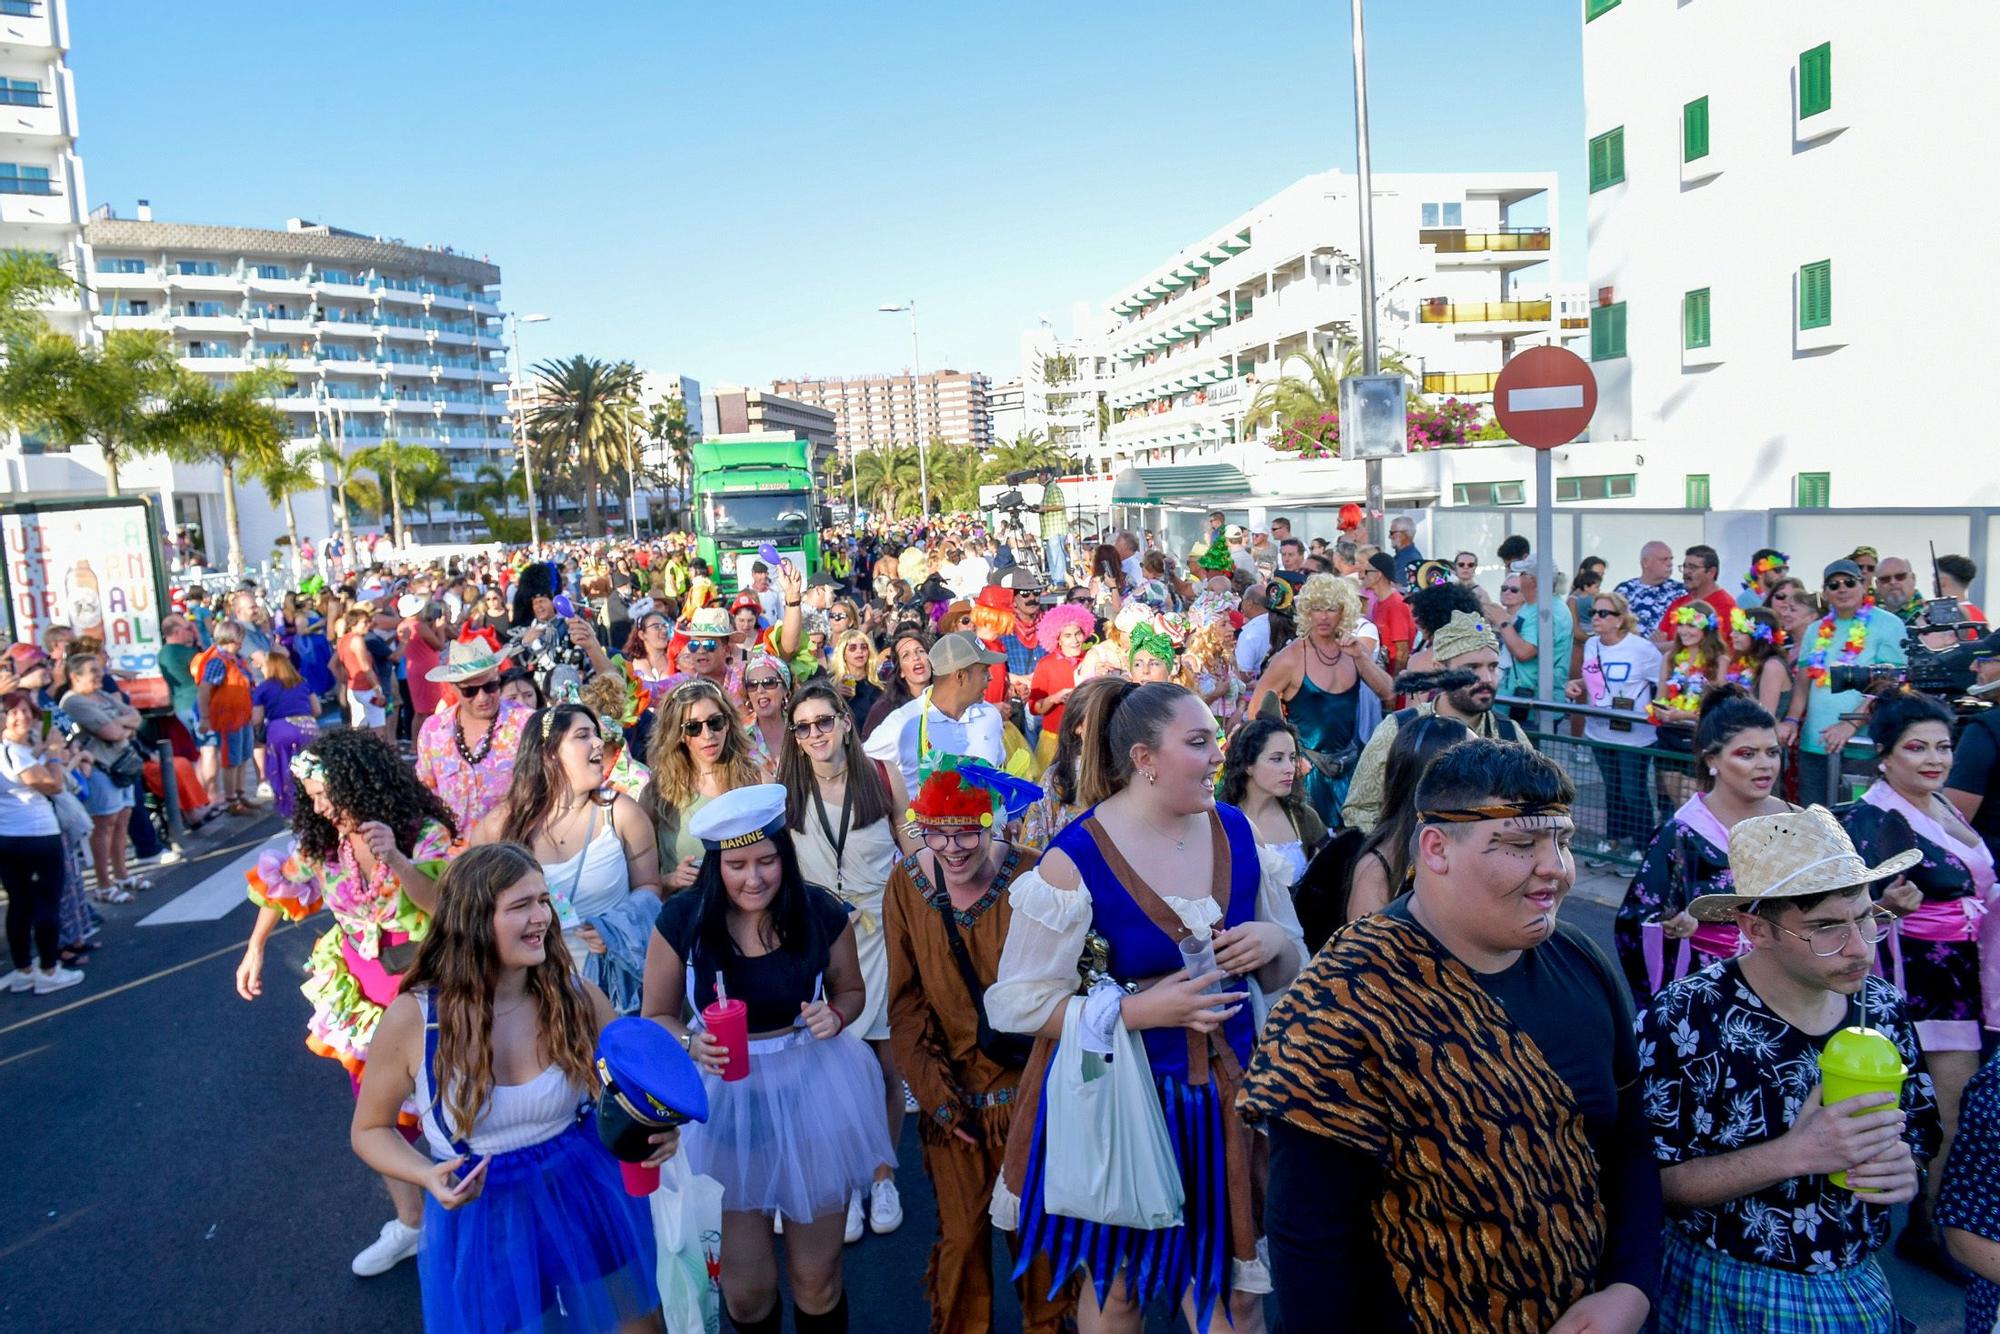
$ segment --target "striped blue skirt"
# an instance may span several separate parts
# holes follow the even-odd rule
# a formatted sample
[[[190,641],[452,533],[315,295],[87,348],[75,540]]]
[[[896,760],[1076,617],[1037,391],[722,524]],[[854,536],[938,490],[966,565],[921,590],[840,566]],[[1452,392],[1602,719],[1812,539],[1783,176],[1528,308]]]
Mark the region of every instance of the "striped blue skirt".
[[[1762,1334],[1767,1330],[1789,1334],[1898,1334],[1903,1327],[1885,1274],[1872,1256],[1855,1265],[1814,1274],[1743,1262],[1714,1249],[1691,1242],[1670,1225],[1665,1230],[1657,1329],[1663,1334]]]
[[[1186,1197],[1182,1225],[1150,1230],[1104,1224],[1048,1213],[1043,1209],[1047,1130],[1039,1111],[1021,1196],[1020,1251],[1013,1278],[1022,1279],[1037,1254],[1047,1254],[1054,1268],[1049,1298],[1079,1269],[1089,1269],[1100,1307],[1107,1299],[1113,1279],[1122,1275],[1128,1293],[1142,1306],[1163,1295],[1175,1304],[1192,1284],[1199,1328],[1205,1328],[1217,1299],[1229,1291],[1231,1256],[1227,1178],[1222,1112],[1214,1085],[1191,1086],[1173,1076],[1155,1076],[1167,1128],[1180,1168]]]

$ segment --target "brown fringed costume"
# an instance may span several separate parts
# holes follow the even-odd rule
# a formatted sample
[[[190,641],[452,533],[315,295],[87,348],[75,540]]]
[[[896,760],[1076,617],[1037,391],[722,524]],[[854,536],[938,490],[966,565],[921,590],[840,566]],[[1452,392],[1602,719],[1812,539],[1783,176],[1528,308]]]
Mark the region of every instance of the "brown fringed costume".
[[[890,1025],[897,1066],[920,1105],[919,1124],[924,1162],[938,1202],[939,1232],[925,1275],[933,1334],[982,1334],[992,1328],[993,1286],[989,1206],[1006,1148],[1021,1072],[998,1064],[979,1050],[977,1012],[950,945],[942,913],[950,912],[979,981],[990,984],[997,972],[1012,913],[1005,893],[1012,879],[1036,865],[1037,853],[1005,847],[998,872],[983,897],[968,910],[953,909],[946,891],[929,876],[937,863],[926,855],[902,858],[890,875],[883,904],[890,990]],[[1052,1280],[1046,1258],[1035,1262],[1019,1287],[1026,1331],[1053,1333],[1072,1304],[1071,1299],[1047,1300]],[[969,1144],[953,1132],[962,1131],[977,1142]]]

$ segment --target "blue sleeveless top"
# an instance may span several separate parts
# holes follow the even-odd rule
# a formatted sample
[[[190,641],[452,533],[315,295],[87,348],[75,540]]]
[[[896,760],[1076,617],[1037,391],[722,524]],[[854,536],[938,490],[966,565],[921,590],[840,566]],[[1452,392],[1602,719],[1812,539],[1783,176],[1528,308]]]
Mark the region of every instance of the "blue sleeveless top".
[[[1110,973],[1123,982],[1182,972],[1184,966],[1177,942],[1147,916],[1099,850],[1088,829],[1095,816],[1095,806],[1077,816],[1056,835],[1050,846],[1065,853],[1079,869],[1082,884],[1092,895],[1092,929],[1108,941]],[[1236,926],[1254,920],[1261,873],[1252,826],[1237,808],[1218,802],[1216,810],[1227,855],[1228,903],[1217,929]],[[1154,1075],[1186,1079],[1188,1072],[1187,1029],[1167,1028],[1140,1032]],[[1255,1031],[1250,1007],[1246,1002],[1221,1030],[1240,1062],[1249,1064]],[[1211,888],[1212,866],[1195,867],[1190,855],[1187,879],[1169,888],[1185,899]],[[1241,984],[1229,984],[1229,990],[1241,990]]]

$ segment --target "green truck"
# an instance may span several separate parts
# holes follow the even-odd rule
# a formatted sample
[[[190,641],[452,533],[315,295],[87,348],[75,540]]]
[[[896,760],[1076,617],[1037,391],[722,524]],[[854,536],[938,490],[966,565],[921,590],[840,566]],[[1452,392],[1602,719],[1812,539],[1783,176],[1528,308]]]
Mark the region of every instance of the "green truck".
[[[698,554],[709,563],[721,591],[728,592],[750,585],[750,566],[766,543],[808,575],[820,568],[819,501],[811,469],[809,442],[788,435],[739,434],[713,436],[692,444],[692,505]]]

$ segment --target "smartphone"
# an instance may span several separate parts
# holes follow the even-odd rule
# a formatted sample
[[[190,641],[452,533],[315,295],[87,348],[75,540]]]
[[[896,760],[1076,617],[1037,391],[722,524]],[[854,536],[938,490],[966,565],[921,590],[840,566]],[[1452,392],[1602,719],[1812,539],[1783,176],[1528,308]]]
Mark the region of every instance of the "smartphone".
[[[53,727],[53,719],[52,710],[45,707],[40,710],[40,735],[42,740],[46,741]]]
[[[486,1155],[473,1153],[468,1153],[461,1164],[454,1171],[454,1177],[460,1183],[464,1182],[485,1160]]]

